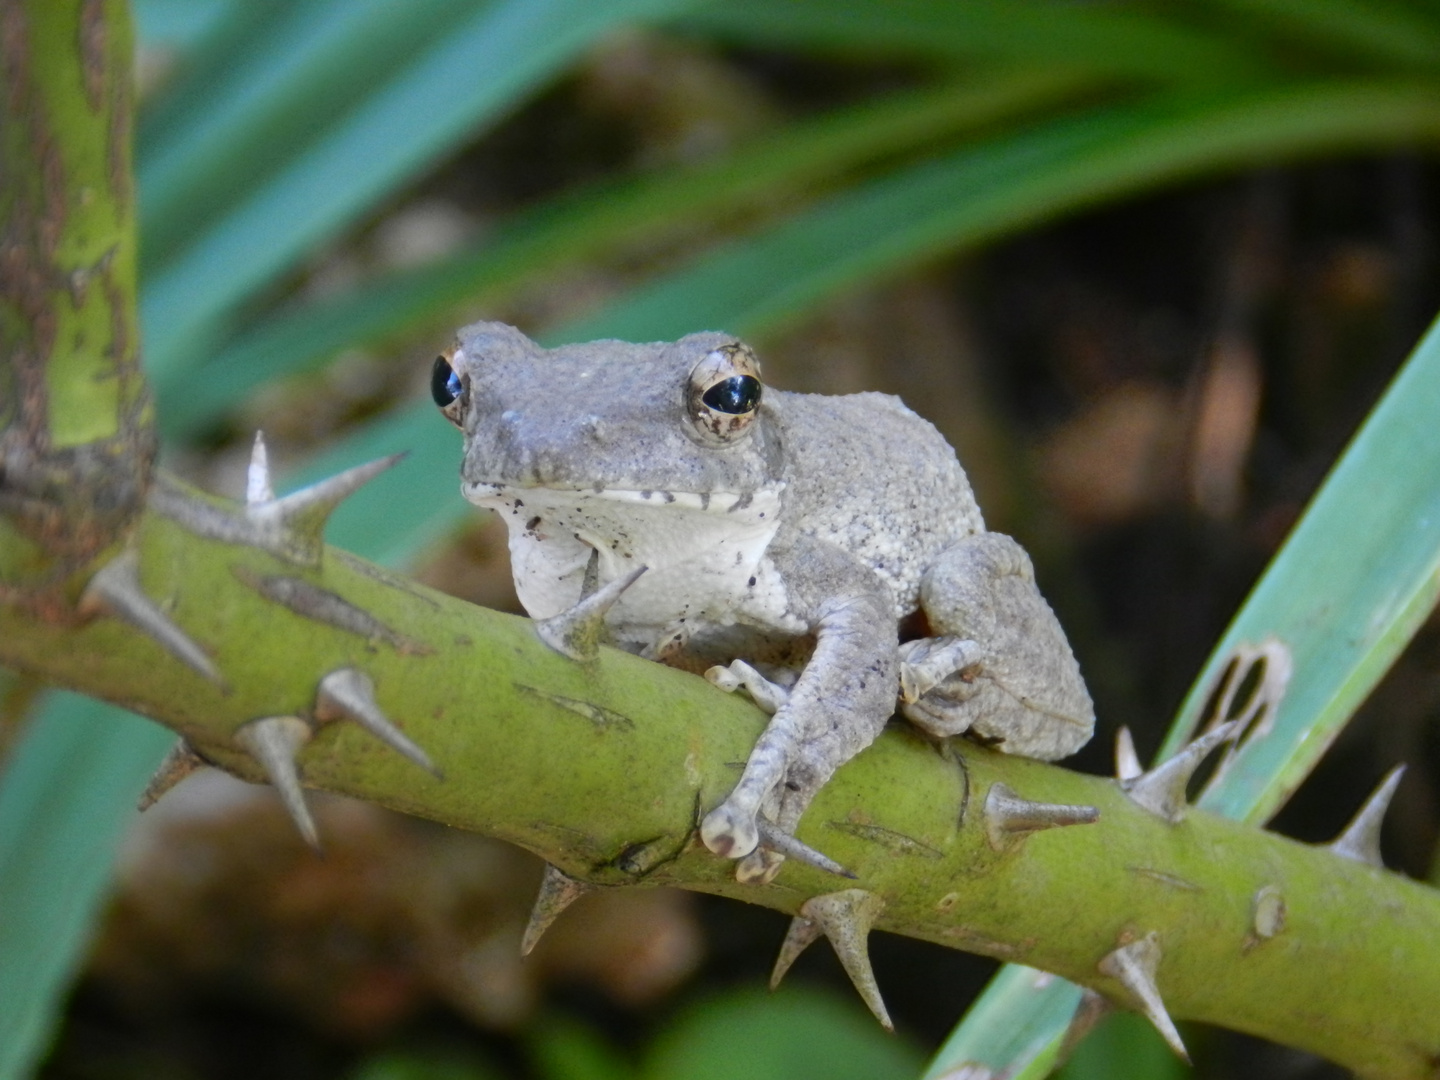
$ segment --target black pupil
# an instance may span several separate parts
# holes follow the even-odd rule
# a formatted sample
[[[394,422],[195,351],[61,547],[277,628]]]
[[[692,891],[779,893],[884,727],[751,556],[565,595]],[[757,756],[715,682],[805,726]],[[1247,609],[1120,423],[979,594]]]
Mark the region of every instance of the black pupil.
[[[448,406],[461,396],[462,390],[461,380],[444,356],[438,356],[433,364],[431,379],[431,391],[433,400],[442,408]]]
[[[747,375],[735,375],[715,384],[704,392],[702,399],[707,406],[718,411],[730,414],[739,414],[752,411],[758,406],[761,396],[762,384],[755,377]]]

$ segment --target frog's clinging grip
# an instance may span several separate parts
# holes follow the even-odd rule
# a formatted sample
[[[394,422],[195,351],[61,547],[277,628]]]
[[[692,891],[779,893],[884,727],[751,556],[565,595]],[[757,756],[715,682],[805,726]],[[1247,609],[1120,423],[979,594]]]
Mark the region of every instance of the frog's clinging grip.
[[[601,634],[621,648],[699,673],[720,666],[711,679],[726,689],[746,688],[772,716],[733,791],[701,821],[700,838],[711,851],[735,859],[741,881],[769,881],[788,854],[802,857],[793,835],[801,816],[835,771],[877,738],[903,692],[906,715],[937,735],[974,729],[1004,749],[1049,758],[1071,752],[1088,737],[1093,718],[1077,666],[1018,543],[987,531],[963,470],[940,433],[893,397],[871,393],[834,397],[781,392],[764,384],[755,353],[728,334],[709,332],[651,344],[599,341],[546,350],[509,325],[480,322],[464,329],[436,367],[433,390],[444,415],[465,434],[462,493],[500,514],[507,527],[516,592],[531,617],[547,621],[570,611],[594,588],[609,598],[638,567],[649,569],[586,626],[586,641],[568,653],[588,657]],[[937,637],[897,646],[900,621],[922,609]]]

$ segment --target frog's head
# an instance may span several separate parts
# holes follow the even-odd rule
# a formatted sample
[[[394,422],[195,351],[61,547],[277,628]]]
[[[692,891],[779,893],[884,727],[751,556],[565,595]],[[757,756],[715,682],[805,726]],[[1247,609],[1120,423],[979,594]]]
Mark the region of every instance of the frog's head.
[[[780,470],[780,447],[763,395],[758,362],[749,348],[731,336],[714,332],[692,334],[673,343],[635,344],[606,340],[546,350],[507,324],[481,322],[460,330],[455,347],[435,361],[431,392],[444,415],[465,433],[463,473],[465,495],[473,500],[505,488],[644,493],[646,497],[691,496],[745,495],[776,486]]]

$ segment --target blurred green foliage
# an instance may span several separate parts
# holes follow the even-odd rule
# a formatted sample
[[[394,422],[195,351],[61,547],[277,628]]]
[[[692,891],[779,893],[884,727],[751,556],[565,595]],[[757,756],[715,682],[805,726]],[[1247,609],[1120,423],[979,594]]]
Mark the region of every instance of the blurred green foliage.
[[[791,987],[772,994],[756,987],[717,994],[695,1001],[673,1018],[656,1034],[638,1062],[629,1062],[592,1029],[553,1014],[531,1025],[528,1038],[530,1063],[538,1080],[890,1080],[914,1076],[923,1059],[917,1048],[869,1023],[857,1023],[853,1010],[826,994]],[[506,1074],[480,1060],[400,1054],[373,1059],[351,1074],[351,1080],[486,1080]]]

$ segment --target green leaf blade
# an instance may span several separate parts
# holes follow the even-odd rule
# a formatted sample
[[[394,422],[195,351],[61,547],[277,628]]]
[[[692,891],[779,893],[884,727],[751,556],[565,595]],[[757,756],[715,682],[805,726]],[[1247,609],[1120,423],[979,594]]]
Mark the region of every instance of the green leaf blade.
[[[254,44],[222,68],[223,81],[208,90],[209,107],[151,131],[138,164],[145,274],[156,273],[248,190],[264,183],[266,176],[303,152],[307,142],[365,96],[390,79],[418,49],[452,28],[474,5],[457,0],[414,0],[405,20],[395,20],[393,6],[385,0],[356,0],[350,3],[298,4],[278,12],[256,35]],[[182,83],[174,92],[187,97],[193,92]]]
[[[159,374],[186,361],[190,348],[275,277],[295,267],[306,251],[328,239],[452,146],[463,133],[494,117],[520,95],[534,88],[608,29],[682,8],[689,0],[633,0],[597,5],[581,0],[502,0],[483,9],[319,136],[267,184],[241,201],[150,281],[142,303],[151,372]]]
[[[268,379],[311,367],[339,351],[397,335],[466,303],[470,307],[499,301],[532,282],[615,248],[731,213],[793,198],[801,190],[870,160],[1053,104],[1094,84],[1062,73],[1023,71],[993,78],[978,87],[968,83],[904,93],[787,128],[721,161],[566,196],[516,217],[496,235],[431,265],[391,274],[347,294],[285,311],[240,337],[211,361],[159,373],[155,382],[165,434],[178,438],[219,415],[241,395]]]
[[[1350,444],[1218,645],[1191,692],[1161,754],[1173,753],[1193,732],[1209,689],[1236,643],[1277,637],[1290,651],[1294,673],[1268,733],[1245,740],[1219,782],[1204,793],[1199,804],[1219,814],[1256,822],[1266,821],[1284,804],[1435,607],[1440,594],[1440,426],[1440,326],[1432,327]]]
[[[809,48],[824,47],[865,55],[889,51],[962,60],[978,57],[1058,64],[1173,83],[1182,81],[1231,84],[1270,78],[1279,72],[1241,38],[1121,6],[1038,3],[1025,0],[968,0],[963,5],[944,0],[890,0],[884,4],[857,0],[789,0],[781,5],[760,0],[730,0],[703,9],[681,23],[709,33],[751,43]]]
[[[1289,39],[1322,47],[1334,56],[1371,65],[1380,64],[1388,68],[1435,69],[1440,65],[1440,19],[1425,14],[1423,7],[1379,0],[1210,0],[1248,23],[1268,22],[1280,29]]]
[[[1254,164],[1345,149],[1440,139],[1440,85],[1365,82],[1284,87],[1238,95],[1162,98],[1131,105],[1104,107],[1044,124],[881,179],[840,196],[754,238],[733,244],[659,283],[642,288],[597,316],[565,327],[557,336],[572,340],[607,337],[642,340],[670,338],[701,326],[749,333],[776,328],[840,290],[938,256],[989,241],[1068,212],[1143,189]]]
[[[110,885],[115,849],[133,814],[134,801],[174,736],[162,728],[95,700],[58,692],[49,698],[9,757],[0,784],[0,957],[0,1079],[26,1078],[44,1054],[54,1033],[56,1005],[82,960]]]

